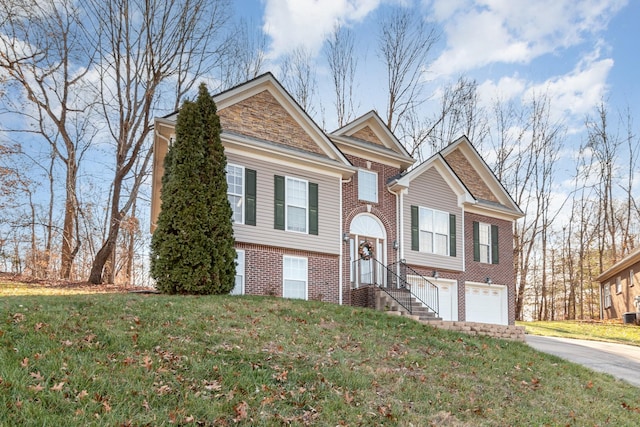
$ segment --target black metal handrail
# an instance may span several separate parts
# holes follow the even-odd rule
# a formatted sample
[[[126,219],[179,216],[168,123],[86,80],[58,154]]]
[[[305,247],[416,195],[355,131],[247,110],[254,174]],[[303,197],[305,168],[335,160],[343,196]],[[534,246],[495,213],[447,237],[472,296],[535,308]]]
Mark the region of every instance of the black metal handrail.
[[[352,261],[355,263],[372,262],[371,271],[363,276],[371,275],[359,282],[365,282],[376,286],[387,294],[411,315],[413,311],[411,291],[406,286],[406,281],[402,280],[399,276],[386,266],[374,258],[365,259],[361,258]],[[387,271],[386,285],[383,280],[380,280],[378,270]],[[363,275],[359,268],[358,270],[360,275]]]
[[[437,315],[439,314],[439,288],[428,279],[408,265],[402,260],[399,261],[388,266],[388,270],[393,270],[393,266],[399,266],[399,278],[410,291],[413,296],[426,307]],[[416,277],[419,283],[410,283],[407,279],[407,272]]]

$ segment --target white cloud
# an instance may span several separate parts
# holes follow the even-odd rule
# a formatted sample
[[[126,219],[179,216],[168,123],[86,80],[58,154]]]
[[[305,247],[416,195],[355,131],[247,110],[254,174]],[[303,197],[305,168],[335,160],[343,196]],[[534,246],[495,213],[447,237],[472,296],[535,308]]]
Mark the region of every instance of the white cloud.
[[[492,80],[487,80],[478,86],[478,93],[480,101],[484,105],[490,105],[496,100],[503,102],[507,102],[514,99],[520,98],[527,86],[527,82],[516,75],[512,77],[506,76],[501,78],[497,83]]]
[[[588,35],[597,33],[605,28],[611,17],[627,4],[627,0],[586,0],[578,2],[574,0],[458,0],[454,3],[447,0],[433,0],[432,5],[435,18],[443,26],[446,37],[446,49],[434,63],[432,69],[437,75],[451,75],[496,62],[527,64],[536,57],[578,44]]]
[[[565,75],[552,78],[538,85],[533,86],[527,90],[524,96],[527,98],[534,94],[546,93],[550,97],[555,114],[568,114],[582,118],[600,102],[606,93],[608,87],[606,82],[610,71],[615,63],[611,58],[597,59],[590,56],[580,61],[573,71]]]
[[[272,40],[269,57],[274,58],[291,51],[297,47],[303,47],[315,54],[320,50],[326,35],[332,31],[334,24],[339,23],[347,24],[360,21],[379,6],[382,0],[266,0],[263,30]]]

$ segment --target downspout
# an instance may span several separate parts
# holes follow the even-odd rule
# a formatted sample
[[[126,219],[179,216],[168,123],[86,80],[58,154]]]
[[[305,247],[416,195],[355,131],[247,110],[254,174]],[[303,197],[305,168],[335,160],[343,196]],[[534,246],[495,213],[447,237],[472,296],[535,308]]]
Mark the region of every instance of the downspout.
[[[340,255],[339,258],[339,305],[343,305],[343,274],[344,252],[344,243],[343,239],[344,231],[343,224],[344,220],[343,215],[343,193],[342,195],[343,184],[351,181],[351,177],[347,181],[340,179],[339,182],[339,209],[340,215],[339,240]]]

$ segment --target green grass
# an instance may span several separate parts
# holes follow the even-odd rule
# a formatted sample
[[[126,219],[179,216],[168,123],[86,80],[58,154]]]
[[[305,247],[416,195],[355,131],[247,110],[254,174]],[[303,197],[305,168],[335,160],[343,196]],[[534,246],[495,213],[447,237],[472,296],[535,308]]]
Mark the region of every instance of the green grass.
[[[640,415],[638,388],[536,351],[521,343],[448,332],[380,312],[311,301],[296,301],[266,297],[191,297],[126,294],[103,294],[99,295],[7,296],[0,299],[0,426],[84,425],[220,425],[263,426],[297,425],[404,426],[635,425]]]
[[[640,346],[640,327],[631,324],[572,321],[538,321],[536,322],[519,322],[518,324],[525,327],[526,333],[534,335],[560,337],[612,342]]]

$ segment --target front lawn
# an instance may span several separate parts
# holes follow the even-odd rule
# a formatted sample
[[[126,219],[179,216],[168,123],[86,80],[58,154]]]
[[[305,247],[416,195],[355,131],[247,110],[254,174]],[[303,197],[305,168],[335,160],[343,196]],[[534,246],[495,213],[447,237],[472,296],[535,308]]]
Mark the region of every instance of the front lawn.
[[[125,294],[49,296],[5,296],[0,299],[0,425],[136,425],[244,425],[248,426],[307,425],[489,426],[502,425],[635,425],[640,416],[637,388],[606,375],[599,374],[531,349],[526,344],[444,331],[385,313],[312,301],[297,301],[266,297],[191,297]]]
[[[610,322],[561,321],[538,321],[536,322],[518,322],[519,325],[524,326],[527,334],[544,336],[548,336],[589,340],[613,342],[631,345],[640,346],[640,327],[635,325]]]

